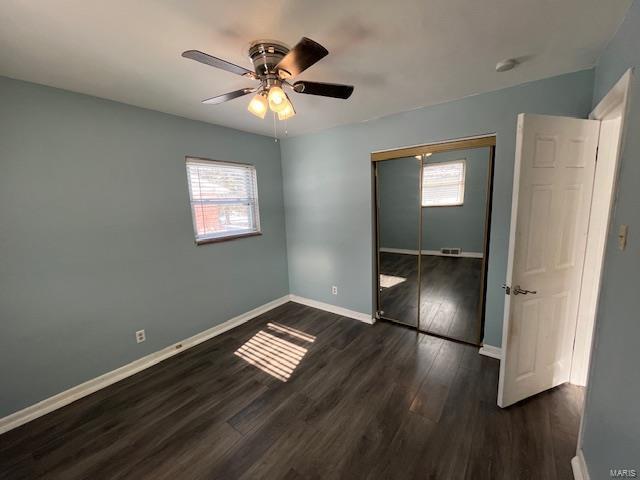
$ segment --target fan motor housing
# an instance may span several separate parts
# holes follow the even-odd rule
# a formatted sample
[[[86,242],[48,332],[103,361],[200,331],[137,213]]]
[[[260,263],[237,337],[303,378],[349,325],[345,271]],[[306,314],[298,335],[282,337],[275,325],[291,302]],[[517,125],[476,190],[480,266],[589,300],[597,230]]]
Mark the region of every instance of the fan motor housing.
[[[287,46],[280,42],[269,40],[260,40],[252,43],[249,48],[249,56],[251,59],[254,66],[255,72],[258,77],[265,77],[271,74],[275,73],[275,67],[285,55],[289,52],[289,48]]]

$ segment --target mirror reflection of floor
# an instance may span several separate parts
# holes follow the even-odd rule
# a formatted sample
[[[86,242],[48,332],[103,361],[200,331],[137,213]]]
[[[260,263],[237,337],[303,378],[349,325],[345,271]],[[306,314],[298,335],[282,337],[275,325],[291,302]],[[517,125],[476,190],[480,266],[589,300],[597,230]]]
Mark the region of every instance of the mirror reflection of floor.
[[[417,307],[417,282],[418,278],[417,273],[418,268],[416,255],[410,255],[380,252],[380,308],[383,312],[383,316],[396,321],[414,326],[416,325],[418,312]]]
[[[421,303],[420,308],[420,330],[472,343],[478,344],[480,339],[480,321],[479,312],[482,259],[423,255],[422,260]],[[384,312],[384,316],[408,324],[415,325],[417,310],[417,256],[384,252],[380,254],[381,292],[381,308]]]

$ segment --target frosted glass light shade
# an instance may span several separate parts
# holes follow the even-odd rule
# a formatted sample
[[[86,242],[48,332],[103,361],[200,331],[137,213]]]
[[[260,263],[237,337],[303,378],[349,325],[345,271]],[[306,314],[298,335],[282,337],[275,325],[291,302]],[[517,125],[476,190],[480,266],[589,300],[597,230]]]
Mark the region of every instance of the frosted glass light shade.
[[[292,117],[296,114],[295,110],[292,104],[288,98],[286,100],[286,106],[282,111],[277,113],[279,121],[280,120],[285,120]]]
[[[267,100],[263,94],[259,93],[254,96],[250,102],[248,106],[248,111],[259,118],[264,119],[267,111],[268,104]]]
[[[277,113],[282,111],[286,108],[288,101],[285,92],[280,87],[276,86],[272,86],[269,90],[268,97],[269,106],[271,110]]]

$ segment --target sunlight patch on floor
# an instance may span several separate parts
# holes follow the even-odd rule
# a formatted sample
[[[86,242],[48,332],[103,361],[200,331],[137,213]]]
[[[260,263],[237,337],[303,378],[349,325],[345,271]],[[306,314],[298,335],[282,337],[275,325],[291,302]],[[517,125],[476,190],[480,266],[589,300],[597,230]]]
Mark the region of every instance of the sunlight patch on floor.
[[[306,353],[308,349],[263,330],[261,330],[238,349],[234,354],[266,373],[284,382],[288,380]],[[290,336],[298,340],[310,343],[314,342],[316,337],[288,326],[277,323],[268,323],[267,328],[274,332]]]
[[[406,278],[395,276],[380,274],[380,288],[390,288],[395,286],[406,281]]]

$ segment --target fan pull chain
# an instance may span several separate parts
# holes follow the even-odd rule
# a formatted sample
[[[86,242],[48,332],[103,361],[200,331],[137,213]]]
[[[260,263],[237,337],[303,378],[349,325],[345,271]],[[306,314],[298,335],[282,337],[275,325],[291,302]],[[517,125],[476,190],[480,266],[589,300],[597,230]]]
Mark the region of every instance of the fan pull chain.
[[[273,116],[274,136],[274,140],[276,143],[278,142],[277,131],[276,115],[274,111]]]

